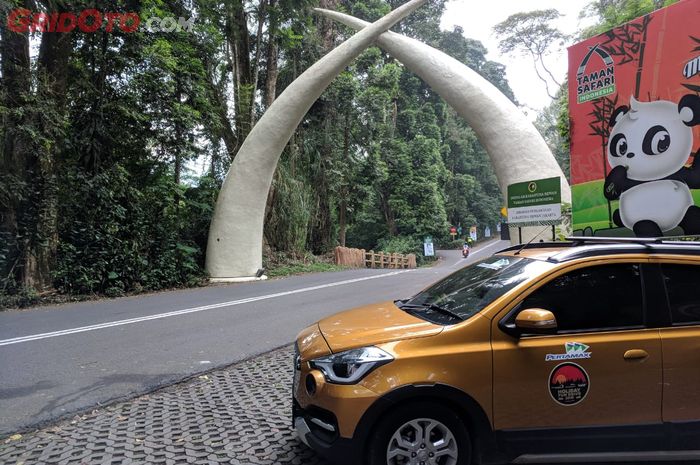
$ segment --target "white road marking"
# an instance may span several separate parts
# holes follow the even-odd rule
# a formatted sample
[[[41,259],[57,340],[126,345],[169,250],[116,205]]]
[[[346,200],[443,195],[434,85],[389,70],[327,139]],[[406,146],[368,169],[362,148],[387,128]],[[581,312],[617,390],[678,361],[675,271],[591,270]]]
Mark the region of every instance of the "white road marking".
[[[375,279],[383,278],[409,272],[415,270],[401,270],[388,273],[366,277],[341,281],[315,286],[277,293],[208,305],[146,316],[98,324],[57,331],[0,340],[0,346],[9,345],[62,336],[137,323],[210,310],[264,300],[313,291]]]
[[[500,242],[502,241],[497,241],[493,243],[486,246],[470,252],[469,257],[465,260],[468,260],[473,257],[487,250],[489,250],[495,246],[499,246],[499,250],[506,247]],[[460,260],[451,266],[452,268],[457,267],[461,267],[466,266],[466,262]]]

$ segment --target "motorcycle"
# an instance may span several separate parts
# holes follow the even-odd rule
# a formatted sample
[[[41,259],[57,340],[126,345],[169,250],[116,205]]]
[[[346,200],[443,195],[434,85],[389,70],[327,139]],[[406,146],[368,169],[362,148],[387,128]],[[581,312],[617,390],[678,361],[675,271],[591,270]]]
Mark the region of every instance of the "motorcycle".
[[[469,248],[463,248],[462,250],[462,254],[463,258],[467,258],[469,255]]]

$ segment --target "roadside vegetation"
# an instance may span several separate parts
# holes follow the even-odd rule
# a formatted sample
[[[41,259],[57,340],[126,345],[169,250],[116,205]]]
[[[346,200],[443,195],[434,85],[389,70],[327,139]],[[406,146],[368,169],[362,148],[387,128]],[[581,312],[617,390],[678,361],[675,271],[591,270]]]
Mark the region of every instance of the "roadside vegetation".
[[[208,227],[219,188],[235,154],[257,119],[301,72],[352,34],[349,30],[312,14],[315,5],[345,11],[372,22],[402,1],[279,0],[229,1],[139,1],[140,16],[189,17],[195,12],[194,31],[148,32],[98,31],[94,33],[31,34],[11,32],[4,20],[10,10],[28,5],[24,0],[11,0],[0,5],[1,66],[0,123],[0,307],[32,305],[43,298],[104,295],[113,296],[202,284]],[[269,276],[335,269],[324,257],[337,245],[418,255],[422,262],[422,239],[429,234],[437,241],[449,241],[448,225],[495,227],[503,201],[489,159],[471,129],[423,82],[378,48],[370,48],[338,77],[308,113],[282,155],[269,196],[264,237],[265,263]],[[431,45],[466,63],[517,103],[508,84],[505,65],[487,60],[485,47],[458,27],[444,32],[439,27],[446,0],[434,0],[394,29]],[[566,163],[565,92],[561,91],[538,123],[561,163]],[[588,9],[605,29],[634,15],[658,6],[653,2],[597,1]],[[41,2],[32,3],[39,11],[76,11],[84,7],[84,1]],[[98,3],[102,11],[131,11],[132,2],[111,0]]]
[[[284,252],[271,252],[265,254],[263,264],[266,270],[265,274],[271,278],[281,277],[298,274],[334,271],[341,271],[347,268],[335,264],[333,254],[315,255],[308,252],[301,254],[291,254]]]

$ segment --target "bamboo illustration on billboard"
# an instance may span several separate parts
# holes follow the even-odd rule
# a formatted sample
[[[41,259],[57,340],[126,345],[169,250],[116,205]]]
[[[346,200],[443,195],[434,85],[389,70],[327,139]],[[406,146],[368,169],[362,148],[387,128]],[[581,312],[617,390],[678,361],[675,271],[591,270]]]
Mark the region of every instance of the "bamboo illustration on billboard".
[[[692,77],[700,75],[700,55],[688,62],[684,68],[684,75],[686,79],[691,79]],[[681,84],[686,88],[690,90],[695,92],[700,93],[700,85],[693,84],[689,82]],[[700,52],[700,38],[695,37],[691,35],[689,38],[697,45],[693,48],[693,52]]]
[[[641,18],[637,21],[632,21],[605,33],[609,40],[603,43],[613,57],[620,57],[619,65],[624,65],[628,63],[637,63],[635,78],[634,95],[638,100],[641,85],[642,71],[644,66],[645,52],[649,25],[653,18],[653,15],[648,15]]]
[[[592,118],[588,124],[591,131],[590,135],[599,137],[601,146],[601,156],[603,173],[607,177],[608,174],[606,149],[609,135],[609,127],[608,122],[618,102],[618,98],[616,95],[613,99],[606,97],[601,98],[593,102],[593,110],[588,114]],[[612,218],[612,206],[611,201],[606,199],[608,214],[609,229],[613,227]]]

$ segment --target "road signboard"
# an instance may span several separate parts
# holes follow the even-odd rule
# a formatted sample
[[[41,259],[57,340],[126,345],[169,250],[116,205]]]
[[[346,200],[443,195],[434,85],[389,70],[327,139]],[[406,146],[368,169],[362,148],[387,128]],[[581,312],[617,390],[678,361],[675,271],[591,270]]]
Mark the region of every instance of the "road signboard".
[[[559,224],[561,220],[561,182],[559,177],[547,178],[508,185],[507,214],[509,224],[516,226],[530,226]]]
[[[426,236],[424,240],[424,256],[434,256],[434,248],[431,236]]]

